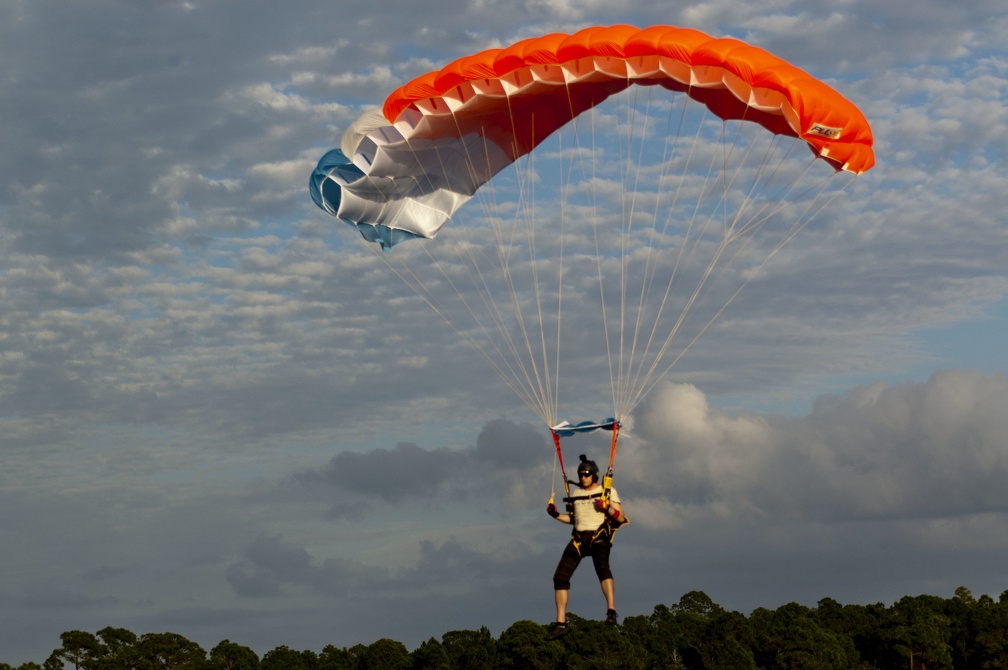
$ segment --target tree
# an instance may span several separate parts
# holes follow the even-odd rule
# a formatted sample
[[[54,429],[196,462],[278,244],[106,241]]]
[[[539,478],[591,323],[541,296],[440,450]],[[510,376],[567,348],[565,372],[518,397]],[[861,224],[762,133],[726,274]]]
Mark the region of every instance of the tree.
[[[106,627],[98,631],[97,635],[103,643],[104,655],[98,665],[99,670],[149,670],[152,666],[152,659],[144,657],[139,646],[139,638],[132,632],[123,628]]]
[[[450,631],[442,636],[442,643],[454,668],[470,670],[495,670],[499,669],[498,645],[488,628],[484,626],[477,631],[469,630]]]
[[[318,670],[357,670],[359,653],[358,655],[353,654],[345,648],[338,648],[332,645],[326,645],[318,657],[318,662],[317,666]]]
[[[453,666],[446,650],[443,644],[434,638],[431,638],[423,643],[411,654],[413,670],[450,670]]]
[[[897,652],[909,660],[909,670],[941,670],[953,668],[950,644],[950,621],[941,610],[942,600],[933,596],[922,596],[914,597],[906,596],[894,605],[895,624],[891,630],[890,634]]]
[[[209,666],[210,670],[259,670],[260,660],[253,650],[227,640],[223,640],[210,650]]]
[[[662,662],[673,667],[716,669],[727,668],[734,670],[754,668],[755,664],[752,650],[755,637],[745,617],[739,613],[727,611],[701,591],[690,591],[681,597],[679,603],[670,608],[656,607],[651,619],[663,633],[666,647],[672,639],[675,653],[671,656],[667,653],[663,655],[669,659]],[[652,650],[652,659],[656,656]]]
[[[105,627],[97,632],[97,637],[100,638],[103,644],[106,658],[112,657],[124,650],[128,649],[137,645],[138,641],[138,637],[132,632],[126,629],[122,628]]]
[[[972,667],[971,659],[976,655],[976,634],[975,627],[984,607],[980,604],[987,596],[982,597],[979,602],[966,587],[960,586],[955,590],[953,598],[942,603],[942,611],[949,621],[949,632],[948,643],[953,667],[966,669]]]
[[[682,596],[678,604],[670,608],[673,612],[690,612],[705,617],[709,617],[715,614],[722,612],[723,608],[716,604],[708,595],[701,591],[694,590],[687,593]]]
[[[817,670],[824,668],[839,670],[857,667],[858,657],[853,642],[849,637],[824,629],[818,625],[810,609],[795,603],[790,603],[774,611],[758,610],[751,616],[751,623],[756,634],[755,643],[755,661],[761,667],[794,670]]]
[[[77,630],[72,630],[60,634],[62,646],[54,651],[51,657],[72,664],[75,670],[93,670],[96,662],[102,655],[102,646],[93,634]]]
[[[972,630],[974,645],[973,667],[980,668],[984,670],[1001,670],[1008,669],[1008,616],[1008,602],[1001,601],[995,605],[992,600],[990,605],[978,608],[972,623]]]
[[[621,635],[616,627],[596,621],[581,621],[563,640],[566,648],[565,665],[566,670],[642,670],[647,667],[648,653],[632,638]]]
[[[513,624],[501,634],[499,643],[504,659],[504,667],[515,668],[521,670],[552,670],[557,667],[563,655],[564,648],[561,641],[547,641],[545,637],[545,627],[530,620],[520,620]],[[577,625],[577,617],[570,615],[567,622],[572,628]]]
[[[43,662],[43,670],[64,670],[65,667],[63,659],[59,656],[58,651],[60,650],[54,650],[47,659]]]
[[[359,670],[409,670],[412,664],[412,660],[406,647],[400,642],[387,638],[382,638],[369,645],[366,651],[360,660]]]
[[[176,633],[167,632],[163,633],[150,633],[142,635],[139,639],[139,650],[142,656],[150,661],[153,666],[154,670],[201,670],[206,661],[206,653],[199,645]]]
[[[752,649],[755,645],[755,636],[747,619],[737,612],[722,611],[712,616],[706,628],[703,643],[705,666],[710,670],[755,670],[756,666]]]
[[[260,662],[259,670],[317,670],[318,658],[313,651],[300,651],[292,650],[285,646],[280,646],[266,653]]]
[[[634,641],[637,647],[642,650],[649,662],[649,667],[655,670],[686,670],[682,657],[676,645],[678,637],[673,628],[666,624],[671,618],[668,608],[660,604],[650,617],[640,616],[631,616],[625,618],[621,627],[624,636]]]
[[[970,607],[976,604],[976,600],[968,588],[964,586],[960,586],[954,591],[955,600],[960,601],[968,607]]]
[[[93,634],[73,629],[60,635],[61,645],[40,665],[28,662],[17,668],[0,662],[0,670],[373,670],[458,670],[498,670],[505,667],[535,670],[749,670],[860,669],[901,670],[1008,670],[1008,590],[996,600],[987,594],[975,597],[963,586],[952,597],[908,596],[891,605],[843,605],[827,597],[813,609],[792,602],[773,610],[759,608],[747,616],[722,608],[700,591],[687,592],[675,606],[657,605],[650,616],[629,616],[618,628],[570,615],[571,632],[561,640],[545,640],[545,627],[531,621],[517,621],[495,640],[488,629],[452,631],[426,641],[410,654],[402,643],[385,638],[368,646],[357,644],[346,649],[327,645],[321,654],[278,647],[259,660],[251,649],[224,639],[207,654],[196,644],[175,633],[137,635],[123,628],[106,627]]]
[[[843,605],[830,598],[820,600],[816,609],[812,612],[813,618],[822,629],[829,631],[853,643],[857,657],[865,667],[889,667],[896,663],[898,656],[892,649],[892,644],[884,632],[890,628],[889,622],[892,617],[890,610],[880,603],[868,605]]]
[[[357,644],[347,650],[350,660],[348,667],[357,670],[360,666],[362,660],[368,649],[367,645]]]
[[[975,599],[964,586],[956,590],[954,599],[944,602],[943,610],[949,621],[949,644],[954,668],[968,670],[988,670],[1008,668],[1008,603],[1003,602],[997,603],[986,593]]]

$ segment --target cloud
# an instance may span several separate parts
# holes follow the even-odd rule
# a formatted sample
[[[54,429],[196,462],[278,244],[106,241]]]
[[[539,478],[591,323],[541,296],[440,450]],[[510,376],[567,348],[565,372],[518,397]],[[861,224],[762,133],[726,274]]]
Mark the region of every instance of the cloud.
[[[484,426],[477,437],[474,455],[477,461],[488,463],[492,467],[520,470],[540,464],[544,453],[550,453],[544,431],[526,423],[519,424],[505,419],[498,419],[489,422]]]
[[[305,593],[320,593],[328,596],[345,595],[349,592],[365,593],[387,581],[384,570],[355,561],[331,558],[320,562],[313,559],[305,549],[286,542],[280,534],[260,536],[245,548],[243,561],[231,564],[227,569],[227,580],[239,597],[263,597],[279,595],[285,586],[292,586]]]
[[[379,448],[365,453],[343,452],[334,457],[330,463],[315,476],[346,492],[373,494],[390,501],[397,501],[405,497],[420,497],[433,494],[441,483],[448,478],[450,472],[461,470],[458,466],[459,456],[447,449],[425,450],[413,443],[399,443],[394,449],[388,450]],[[301,478],[308,478],[313,476],[305,473]]]
[[[336,502],[330,513],[334,517],[350,516],[355,512],[365,513],[371,509],[371,504],[354,497],[360,495],[394,504],[449,494],[471,497],[487,486],[497,483],[513,484],[516,477],[525,471],[541,469],[550,452],[544,433],[527,423],[519,424],[507,419],[497,419],[487,423],[478,434],[475,445],[461,449],[445,448],[424,449],[414,443],[400,442],[393,449],[377,448],[364,452],[341,451],[324,467],[306,470],[295,474],[292,484],[314,488],[321,486],[334,492],[340,499],[349,498],[348,503]]]
[[[802,417],[727,415],[711,408],[703,394],[692,386],[668,386],[653,396],[634,423],[638,449],[622,467],[651,477],[632,476],[652,519],[672,509],[675,517],[702,516],[714,511],[740,518],[782,518],[831,523],[871,519],[942,518],[1003,512],[1008,506],[1008,497],[999,483],[1008,475],[1008,451],[1004,447],[1008,424],[1001,409],[1008,398],[1008,382],[1003,375],[985,376],[977,372],[943,371],[926,382],[894,386],[879,383],[851,390],[844,395],[819,397],[812,414]]]

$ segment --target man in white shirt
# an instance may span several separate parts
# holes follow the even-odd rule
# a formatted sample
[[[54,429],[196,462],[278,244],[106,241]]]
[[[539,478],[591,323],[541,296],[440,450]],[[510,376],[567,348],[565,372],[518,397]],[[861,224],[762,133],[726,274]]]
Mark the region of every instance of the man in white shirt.
[[[548,635],[548,639],[555,639],[567,633],[566,612],[569,594],[571,576],[584,556],[590,556],[607,604],[606,624],[614,625],[618,622],[615,608],[614,581],[609,565],[609,557],[614,529],[626,521],[616,489],[610,489],[608,497],[599,481],[597,464],[581,454],[578,469],[578,485],[571,489],[567,502],[567,513],[560,513],[551,502],[547,507],[547,512],[560,522],[574,525],[572,536],[563,552],[553,577],[556,607],[556,621],[552,624]]]

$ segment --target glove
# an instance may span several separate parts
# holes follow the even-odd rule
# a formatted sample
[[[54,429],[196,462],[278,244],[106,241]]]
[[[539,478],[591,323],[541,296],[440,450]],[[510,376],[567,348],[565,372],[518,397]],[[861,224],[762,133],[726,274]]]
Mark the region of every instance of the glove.
[[[547,513],[552,517],[555,518],[559,517],[559,513],[556,508],[556,507],[553,503],[549,503],[546,508]]]
[[[609,505],[608,501],[600,498],[595,501],[594,505],[596,510],[606,515],[614,521],[618,521],[621,515],[619,511]]]

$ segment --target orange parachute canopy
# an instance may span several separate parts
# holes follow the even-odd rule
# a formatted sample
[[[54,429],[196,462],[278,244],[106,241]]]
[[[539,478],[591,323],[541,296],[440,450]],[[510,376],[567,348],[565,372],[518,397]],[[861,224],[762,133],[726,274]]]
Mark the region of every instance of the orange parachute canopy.
[[[713,38],[697,30],[658,25],[643,30],[625,25],[586,28],[572,35],[552,34],[524,40],[503,49],[491,49],[465,57],[408,82],[389,95],[382,110],[388,122],[405,121],[420,128],[418,136],[436,136],[443,124],[456,125],[464,132],[480,127],[484,135],[494,129],[513,138],[519,156],[531,150],[540,141],[583,111],[633,84],[652,84],[687,93],[723,119],[745,119],[759,123],[772,132],[798,137],[838,168],[860,174],[874,166],[873,139],[869,124],[859,109],[832,88],[798,68],[764,50],[731,38]]]
[[[633,85],[658,86],[689,95],[720,118],[758,123],[774,134],[799,138],[836,169],[858,174],[873,167],[872,132],[863,114],[849,101],[826,84],[767,52],[734,39],[714,38],[696,30],[666,26],[639,29],[625,25],[587,28],[571,35],[551,34],[466,56],[404,84],[387,97],[382,112],[368,111],[345,131],[339,148],[324,155],[310,180],[311,197],[322,208],[386,248],[411,237],[433,238],[452,215],[484,184],[580,114]]]
[[[316,204],[386,250],[405,240],[442,236],[437,243],[406,245],[395,254],[379,254],[409,286],[485,358],[550,427],[558,427],[559,350],[576,352],[586,366],[608,359],[613,404],[610,426],[617,425],[676,363],[759,270],[831,199],[826,187],[870,169],[875,163],[870,125],[857,107],[827,84],[760,48],[686,28],[615,25],[546,35],[466,56],[402,85],[388,96],[382,108],[366,111],[344,131],[339,148],[324,154],[311,177],[310,190]],[[561,326],[561,314],[600,314],[603,328]],[[483,209],[445,225],[470,198],[478,195]],[[602,350],[591,350],[595,333],[604,336]],[[573,382],[580,396],[590,386]],[[555,186],[557,198],[541,197]],[[498,203],[496,188],[509,194]]]

